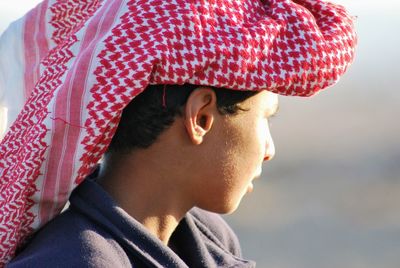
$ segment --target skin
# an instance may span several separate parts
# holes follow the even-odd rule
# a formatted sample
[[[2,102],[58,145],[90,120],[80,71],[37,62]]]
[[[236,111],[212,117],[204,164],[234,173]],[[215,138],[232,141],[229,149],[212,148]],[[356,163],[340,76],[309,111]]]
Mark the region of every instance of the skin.
[[[103,187],[125,211],[142,224],[166,245],[179,222],[191,208],[196,207],[218,213],[231,213],[237,208],[243,196],[253,188],[252,181],[260,176],[263,162],[273,158],[275,150],[268,126],[268,118],[274,114],[278,107],[278,96],[272,92],[263,91],[241,103],[240,106],[248,111],[241,111],[236,115],[221,115],[217,110],[215,93],[212,89],[202,87],[195,90],[189,97],[182,117],[177,117],[172,126],[163,132],[150,148],[134,150],[130,155],[122,157],[109,156],[104,159],[99,176],[98,181]]]

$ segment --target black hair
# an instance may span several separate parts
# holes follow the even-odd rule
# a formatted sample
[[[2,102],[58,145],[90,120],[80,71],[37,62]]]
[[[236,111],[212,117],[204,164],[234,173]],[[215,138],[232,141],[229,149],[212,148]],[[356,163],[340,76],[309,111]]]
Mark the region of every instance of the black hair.
[[[184,106],[189,96],[195,89],[201,87],[197,85],[185,84],[183,85],[150,85],[127,105],[123,111],[121,119],[115,134],[109,146],[107,153],[111,153],[124,154],[138,148],[147,148],[152,145],[160,134],[166,129],[171,126],[177,116],[182,116]],[[218,112],[223,115],[232,115],[237,114],[239,110],[244,110],[238,105],[248,98],[258,93],[257,91],[246,91],[232,90],[206,86],[213,89],[216,94]]]

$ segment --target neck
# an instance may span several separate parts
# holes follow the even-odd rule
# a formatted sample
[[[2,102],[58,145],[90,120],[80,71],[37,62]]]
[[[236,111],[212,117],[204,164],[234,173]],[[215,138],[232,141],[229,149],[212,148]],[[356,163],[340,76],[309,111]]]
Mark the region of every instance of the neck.
[[[180,182],[185,181],[177,177],[177,174],[168,174],[167,172],[175,169],[167,168],[163,169],[159,158],[157,163],[153,163],[152,158],[147,157],[142,152],[141,156],[121,158],[113,163],[107,162],[103,164],[98,178],[98,181],[102,186],[127,213],[143,225],[148,231],[167,245],[172,234],[181,220],[185,215],[193,206],[189,198],[184,195],[184,187]]]

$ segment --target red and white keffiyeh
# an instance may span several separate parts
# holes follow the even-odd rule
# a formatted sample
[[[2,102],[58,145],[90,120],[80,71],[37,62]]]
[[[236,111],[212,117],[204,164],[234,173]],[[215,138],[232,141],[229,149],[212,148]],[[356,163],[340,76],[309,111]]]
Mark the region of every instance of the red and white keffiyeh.
[[[343,7],[320,0],[167,0],[46,0],[21,19],[12,24],[0,39],[0,105],[4,114],[8,113],[10,127],[0,145],[0,266],[7,263],[24,239],[60,212],[72,191],[91,171],[106,150],[117,126],[122,109],[149,84],[197,84],[240,90],[267,90],[283,95],[310,96],[336,82],[353,60],[356,38],[352,19]]]

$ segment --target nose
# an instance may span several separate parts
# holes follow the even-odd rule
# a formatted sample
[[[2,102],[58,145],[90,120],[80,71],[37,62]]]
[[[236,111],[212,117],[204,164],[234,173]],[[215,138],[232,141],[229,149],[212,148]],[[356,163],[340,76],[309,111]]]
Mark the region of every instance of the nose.
[[[272,159],[275,155],[275,146],[272,138],[271,135],[267,135],[270,137],[267,140],[265,153],[264,160],[264,161],[268,161]]]

